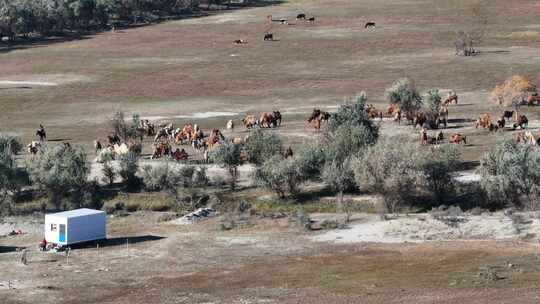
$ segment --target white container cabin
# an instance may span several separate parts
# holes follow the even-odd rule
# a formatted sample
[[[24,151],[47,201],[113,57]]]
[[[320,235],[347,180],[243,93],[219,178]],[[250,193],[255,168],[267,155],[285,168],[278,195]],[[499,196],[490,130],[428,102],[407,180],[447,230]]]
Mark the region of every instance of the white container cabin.
[[[106,213],[103,211],[84,208],[74,210],[50,214],[45,215],[45,240],[49,243],[57,244],[62,246],[89,241],[104,239],[106,238]]]

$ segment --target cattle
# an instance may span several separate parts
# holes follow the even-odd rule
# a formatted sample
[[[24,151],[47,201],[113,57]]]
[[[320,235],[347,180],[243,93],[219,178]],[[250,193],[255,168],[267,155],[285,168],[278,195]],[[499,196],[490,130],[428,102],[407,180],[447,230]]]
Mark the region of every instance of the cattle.
[[[247,129],[250,129],[259,124],[255,116],[253,115],[248,115],[242,119],[242,122]]]
[[[297,15],[296,18],[296,19],[300,20],[300,19],[304,20],[306,19],[306,15],[305,13],[301,13]]]
[[[40,150],[42,146],[42,143],[38,141],[32,141],[31,143],[27,145],[28,154],[29,153],[33,155],[37,154]]]
[[[233,120],[229,120],[226,125],[226,129],[229,130],[233,131],[234,129],[234,124]]]
[[[458,133],[456,133],[451,135],[451,140],[450,140],[452,143],[459,144],[462,142],[465,144],[467,144],[466,140],[466,136]]]
[[[309,18],[308,21],[309,22],[315,22],[315,17],[313,16]]]
[[[509,119],[507,120],[513,119],[515,112],[516,111],[504,111],[503,116],[501,116],[505,119]]]
[[[498,128],[502,130],[503,129],[504,129],[506,122],[505,118],[503,117],[500,118],[502,119],[497,120],[497,124]]]
[[[273,41],[274,39],[274,37],[272,33],[268,33],[264,35],[264,39],[262,40],[267,41]]]
[[[522,129],[523,129],[527,128],[528,124],[528,118],[524,115],[520,115],[517,117],[517,121],[513,126],[513,128],[514,130],[518,128],[518,127]]]
[[[308,119],[308,123],[313,123],[311,122],[315,121],[315,129],[320,129],[322,121],[328,121],[331,115],[330,113],[322,111],[319,109],[314,109],[312,113]]]
[[[452,103],[453,101],[456,104],[458,104],[458,96],[454,91],[450,91],[449,93],[448,91],[447,97],[444,101],[443,103],[444,105],[448,105]]]
[[[243,44],[247,44],[247,40],[241,39],[236,39],[238,40],[234,40],[234,44],[239,45]]]
[[[490,123],[490,126],[489,124],[488,128],[490,132],[495,132],[499,130],[497,129],[499,129],[497,124]]]
[[[276,127],[280,127],[281,125],[282,120],[282,116],[280,112],[281,111],[273,111],[274,124]]]
[[[475,128],[481,127],[485,129],[490,127],[489,126],[492,124],[491,118],[489,114],[485,114],[484,116],[478,118],[475,124]]]
[[[368,28],[374,28],[376,26],[375,22],[373,22],[369,21],[371,22],[366,22],[364,27],[367,29]]]

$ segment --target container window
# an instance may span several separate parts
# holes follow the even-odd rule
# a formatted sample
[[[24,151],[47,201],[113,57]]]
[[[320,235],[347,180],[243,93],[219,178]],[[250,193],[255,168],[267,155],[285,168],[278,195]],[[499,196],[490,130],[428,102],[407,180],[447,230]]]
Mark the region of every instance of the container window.
[[[55,224],[51,224],[51,226],[50,230],[52,231],[56,231],[57,229],[57,225]]]

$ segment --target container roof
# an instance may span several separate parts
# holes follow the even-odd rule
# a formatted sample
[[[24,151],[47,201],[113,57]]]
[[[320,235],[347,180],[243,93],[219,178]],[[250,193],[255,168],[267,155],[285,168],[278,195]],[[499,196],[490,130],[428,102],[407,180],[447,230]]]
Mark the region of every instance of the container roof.
[[[60,217],[63,218],[70,218],[84,216],[96,214],[104,214],[105,212],[103,211],[85,208],[80,208],[82,209],[78,209],[67,211],[57,213],[47,214],[46,216]]]

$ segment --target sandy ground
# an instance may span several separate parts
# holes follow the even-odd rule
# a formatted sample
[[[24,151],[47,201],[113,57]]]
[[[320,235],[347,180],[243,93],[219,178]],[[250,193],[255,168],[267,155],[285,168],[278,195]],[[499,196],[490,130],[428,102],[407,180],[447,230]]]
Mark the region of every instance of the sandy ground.
[[[383,242],[392,243],[415,242],[460,240],[520,240],[524,238],[537,240],[540,235],[540,223],[535,213],[523,214],[525,222],[515,225],[511,218],[501,212],[493,213],[488,212],[478,216],[463,216],[457,217],[457,222],[454,226],[444,221],[436,219],[428,214],[416,214],[404,215],[388,220],[381,220],[379,215],[362,215],[346,229],[332,231],[315,236],[314,239],[318,241],[327,241],[341,243],[370,242]]]

